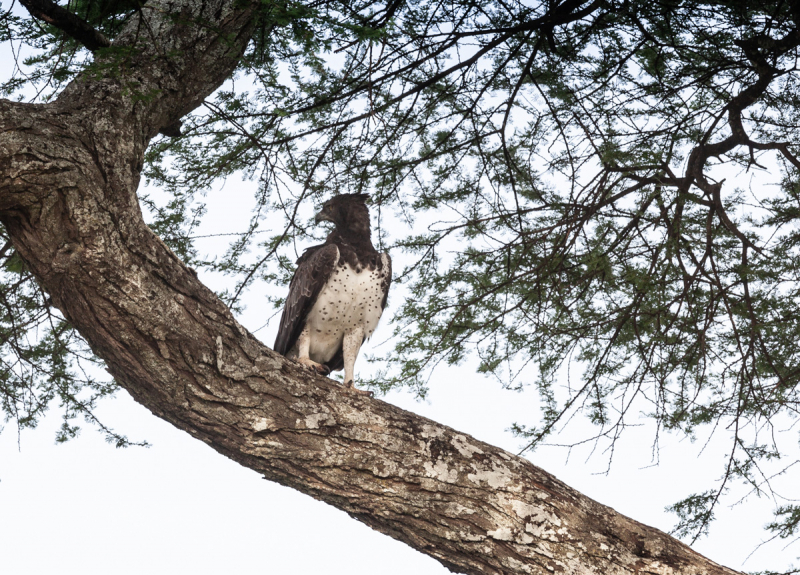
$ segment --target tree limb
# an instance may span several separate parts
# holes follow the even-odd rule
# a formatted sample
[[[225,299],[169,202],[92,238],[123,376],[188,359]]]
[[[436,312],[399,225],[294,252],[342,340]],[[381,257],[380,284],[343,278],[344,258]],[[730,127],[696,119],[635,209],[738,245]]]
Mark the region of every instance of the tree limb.
[[[58,28],[93,52],[97,50],[111,45],[110,41],[101,33],[80,17],[50,0],[20,0],[21,4],[26,8],[31,15],[45,22]]]

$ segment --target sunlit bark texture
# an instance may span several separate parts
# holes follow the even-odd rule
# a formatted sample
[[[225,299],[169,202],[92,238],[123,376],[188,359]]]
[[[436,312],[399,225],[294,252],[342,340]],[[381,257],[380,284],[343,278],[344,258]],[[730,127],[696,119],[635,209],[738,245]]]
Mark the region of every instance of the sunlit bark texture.
[[[145,148],[152,137],[196,106],[229,76],[246,44],[253,20],[251,5],[223,0],[149,3],[143,13],[146,23],[135,17],[114,46],[135,48],[107,58],[111,73],[81,75],[52,103],[40,106],[0,101],[0,218],[21,255],[60,311],[76,326],[122,386],[149,410],[250,469],[344,510],[353,517],[433,557],[459,573],[730,573],[667,535],[629,519],[581,495],[523,459],[385,403],[347,392],[331,381],[308,373],[271,351],[242,328],[227,309],[144,224],[136,195]]]

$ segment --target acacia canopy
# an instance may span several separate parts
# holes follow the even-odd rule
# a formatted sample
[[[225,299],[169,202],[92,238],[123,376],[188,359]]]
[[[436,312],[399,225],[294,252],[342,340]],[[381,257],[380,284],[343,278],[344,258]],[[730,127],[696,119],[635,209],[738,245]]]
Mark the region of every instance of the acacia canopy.
[[[798,56],[800,8],[796,2],[605,1],[519,2],[468,0],[449,2],[263,2],[258,8],[254,32],[232,78],[178,124],[167,125],[147,151],[143,175],[170,197],[165,203],[144,195],[152,229],[192,268],[230,273],[232,287],[221,296],[231,307],[253,282],[287,282],[297,248],[314,235],[303,208],[337,193],[370,193],[381,243],[410,262],[398,278],[407,288],[395,319],[395,346],[370,384],[381,391],[405,385],[423,395],[432,369],[440,362],[455,363],[477,353],[480,370],[514,388],[535,387],[544,403],[541,419],[514,425],[531,449],[575,412],[585,413],[611,442],[644,411],[663,429],[693,436],[701,425],[731,429],[730,458],[718,485],[676,504],[679,534],[695,537],[705,531],[732,479],[745,479],[757,493],[770,488],[760,464],[781,456],[769,430],[796,417],[800,376],[800,233]],[[75,416],[92,417],[93,404],[116,387],[84,375],[83,364],[97,361],[68,322],[55,311],[4,232],[1,398],[4,412],[22,427],[32,426],[56,397],[66,406],[62,440],[76,434]],[[76,0],[65,8],[79,20],[72,28],[53,11],[37,18],[9,7],[2,18],[0,37],[18,64],[2,86],[3,97],[49,102],[77,75],[124,70],[130,54],[114,45],[115,36],[144,8],[135,1]],[[202,194],[227,176],[241,173],[259,183],[254,216],[221,259],[204,260],[193,246],[193,231],[204,216]],[[794,537],[800,520],[800,507],[780,505],[772,529],[781,537]],[[567,360],[582,367],[581,383],[564,390],[554,384]],[[26,0],[31,15],[53,8],[50,3]],[[120,446],[128,440],[106,429]]]

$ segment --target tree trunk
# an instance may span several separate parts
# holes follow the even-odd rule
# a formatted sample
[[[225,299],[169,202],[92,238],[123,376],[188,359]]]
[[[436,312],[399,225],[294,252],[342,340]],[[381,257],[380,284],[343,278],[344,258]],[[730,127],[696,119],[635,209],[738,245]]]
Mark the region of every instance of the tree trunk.
[[[80,331],[120,385],[149,410],[245,466],[343,510],[364,523],[435,558],[454,571],[473,574],[550,573],[731,573],[660,531],[638,523],[578,493],[526,460],[386,403],[348,392],[327,378],[315,376],[273,352],[242,328],[224,305],[144,224],[136,195],[145,148],[157,132],[194,108],[230,75],[247,42],[254,18],[254,5],[229,0],[185,1],[152,0],[144,7],[143,20],[135,18],[114,45],[136,48],[105,77],[86,73],[71,83],[54,103],[40,106],[0,100],[0,217],[22,257],[66,318]]]

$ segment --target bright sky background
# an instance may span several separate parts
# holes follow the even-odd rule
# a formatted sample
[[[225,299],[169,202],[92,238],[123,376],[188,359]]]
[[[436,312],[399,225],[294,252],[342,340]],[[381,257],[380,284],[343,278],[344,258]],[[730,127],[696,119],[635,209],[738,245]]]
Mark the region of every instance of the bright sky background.
[[[0,554],[3,573],[48,574],[217,574],[221,572],[373,575],[444,574],[449,572],[431,559],[360,524],[342,512],[289,489],[268,482],[160,420],[122,393],[103,404],[99,412],[104,422],[135,440],[147,439],[153,447],[116,450],[88,427],[78,439],[61,446],[53,443],[59,419],[53,415],[37,429],[18,436],[12,422],[0,435]],[[605,475],[607,456],[598,452],[587,460],[590,448],[574,450],[567,463],[567,450],[548,447],[530,456],[531,460],[582,492],[639,521],[668,531],[674,521],[664,506],[707,486],[722,472],[724,431],[698,456],[705,436],[694,443],[663,436],[658,467],[651,465],[652,429],[630,430],[619,443],[610,472]],[[534,394],[505,391],[467,366],[438,369],[428,400],[422,403],[403,393],[392,393],[385,400],[515,452],[521,443],[505,430],[513,421],[536,423],[538,416]],[[760,529],[770,518],[768,505],[755,503],[722,510],[709,538],[697,543],[696,550],[729,567],[751,571],[785,567],[800,551],[799,544],[784,550],[782,544],[764,546],[745,565],[741,564],[763,538]],[[199,233],[218,233],[242,230],[253,184],[230,182],[208,195],[210,219]],[[253,331],[273,313],[257,290],[248,294],[242,323]],[[256,334],[269,345],[273,343],[278,318]],[[366,350],[392,333],[384,320]],[[223,286],[221,278],[205,278],[216,290]],[[587,431],[580,421],[567,431]]]
[[[353,520],[344,513],[290,489],[266,481],[157,418],[123,392],[103,403],[97,413],[105,423],[134,440],[146,439],[153,447],[118,450],[103,441],[102,435],[87,427],[78,439],[60,446],[53,441],[60,419],[52,414],[37,430],[18,435],[11,421],[0,434],[0,574],[125,575],[248,573],[252,574],[443,575],[449,572],[437,562]],[[695,442],[662,435],[658,466],[652,465],[653,428],[631,429],[618,443],[610,473],[605,474],[608,455],[599,452],[590,457],[591,445],[568,453],[564,448],[545,448],[528,456],[536,464],[587,495],[643,523],[669,531],[675,519],[663,507],[691,493],[707,489],[721,473],[727,433],[721,429],[703,451],[706,434]],[[514,422],[535,424],[539,418],[534,394],[510,392],[474,373],[471,365],[437,370],[428,399],[422,403],[403,393],[392,393],[384,400],[516,453],[522,443],[505,430]],[[734,508],[721,508],[709,536],[694,546],[697,551],[731,568],[750,571],[786,568],[800,553],[800,542],[786,548],[784,541],[765,545],[743,563],[765,536],[762,526],[770,520],[771,502],[754,500]],[[243,231],[248,217],[252,183],[231,181],[207,196],[210,217],[197,234]],[[275,311],[264,305],[264,293],[253,289],[243,302],[248,306],[239,320],[252,331],[260,328]],[[275,317],[270,326],[256,333],[268,346],[273,343],[278,321]],[[391,328],[384,319],[366,350],[390,336]],[[204,240],[201,250],[221,251],[224,238]],[[588,428],[574,420],[568,432],[573,438]],[[226,287],[222,278],[203,277],[215,289]],[[366,368],[362,359],[355,369]]]

